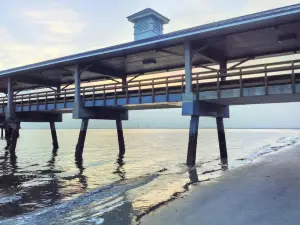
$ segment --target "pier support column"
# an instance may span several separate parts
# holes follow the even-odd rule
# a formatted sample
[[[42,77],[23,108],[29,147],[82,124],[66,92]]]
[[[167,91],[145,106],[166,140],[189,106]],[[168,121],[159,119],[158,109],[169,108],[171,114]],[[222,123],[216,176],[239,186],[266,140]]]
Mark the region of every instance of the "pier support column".
[[[6,145],[5,150],[9,150],[10,145],[11,143],[12,129],[6,122],[5,127],[5,135]]]
[[[186,163],[188,166],[192,166],[195,165],[196,157],[197,142],[198,136],[199,117],[200,116],[193,116],[195,115],[191,116],[189,132],[189,138],[187,155],[187,159]]]
[[[188,94],[192,93],[193,92],[192,87],[192,51],[190,42],[185,42],[184,46],[185,50],[185,93]]]
[[[13,90],[12,81],[10,77],[6,78],[8,79],[7,82],[8,80],[7,87],[7,109],[5,117],[6,117],[6,121],[11,120],[14,118],[13,101],[13,93],[14,95]]]
[[[76,146],[75,158],[77,161],[81,161],[82,159],[83,150],[86,136],[88,125],[89,119],[82,119],[81,128],[80,127],[80,132],[77,145]]]
[[[79,65],[75,65],[74,72],[74,79],[75,87],[74,102],[78,104],[81,104],[81,89],[80,72]]]
[[[10,142],[9,149],[11,156],[15,157],[15,151],[17,143],[18,135],[20,127],[20,123],[18,122],[13,125],[12,126],[12,131],[11,138]]]
[[[1,139],[5,138],[4,137],[4,126],[1,126]]]
[[[199,117],[212,117],[217,118],[218,128],[220,130],[219,137],[221,141],[222,145],[220,145],[222,157],[226,157],[224,153],[225,151],[227,156],[226,146],[224,129],[223,122],[223,118],[229,118],[229,105],[223,105],[197,100],[192,100],[196,98],[195,94],[190,96],[185,96],[187,101],[183,101],[182,108],[182,115],[187,116],[191,116],[190,129],[188,148],[187,163],[188,166],[192,166],[195,165],[196,154],[197,142],[198,131]]]
[[[217,126],[218,138],[219,142],[220,156],[221,162],[227,162],[228,157],[227,150],[226,142],[225,131],[224,127],[223,118],[219,117],[217,117],[216,120]]]
[[[221,81],[225,81],[226,80],[227,70],[227,61],[222,61],[219,66],[220,74],[220,79]]]
[[[121,120],[116,120],[117,133],[118,137],[119,151],[119,158],[123,158],[123,157],[125,153],[125,145],[123,133],[122,122]]]
[[[57,150],[59,148],[58,143],[56,130],[55,123],[53,122],[49,122],[51,131],[52,141],[53,146],[53,150]]]

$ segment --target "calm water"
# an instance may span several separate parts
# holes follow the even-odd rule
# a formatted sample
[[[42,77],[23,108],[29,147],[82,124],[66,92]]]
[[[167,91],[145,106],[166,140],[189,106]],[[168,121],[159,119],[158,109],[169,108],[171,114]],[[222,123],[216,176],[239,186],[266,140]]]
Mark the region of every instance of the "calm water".
[[[199,130],[199,135],[196,170],[188,169],[184,164],[186,156],[188,130],[125,130],[126,153],[124,161],[120,163],[116,163],[118,153],[117,136],[115,130],[89,130],[85,146],[83,163],[76,164],[74,160],[74,151],[78,135],[78,130],[58,130],[58,136],[60,148],[56,153],[52,153],[51,136],[49,130],[22,130],[17,149],[17,159],[12,161],[2,149],[0,161],[0,224],[116,224],[128,225],[137,223],[136,219],[166,201],[188,193],[189,189],[203,181],[222,175],[227,168],[220,164],[216,130]],[[259,156],[269,152],[279,150],[287,146],[296,144],[300,136],[300,131],[294,130],[226,130],[229,159],[228,165],[229,169],[248,163]],[[4,147],[6,141],[0,141],[0,148]]]

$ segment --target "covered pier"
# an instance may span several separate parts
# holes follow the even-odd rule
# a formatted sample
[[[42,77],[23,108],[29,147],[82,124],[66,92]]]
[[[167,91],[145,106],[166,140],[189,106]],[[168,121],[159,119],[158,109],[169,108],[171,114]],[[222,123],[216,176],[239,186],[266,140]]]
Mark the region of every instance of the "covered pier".
[[[8,147],[11,155],[15,155],[18,134],[21,122],[49,122],[54,150],[59,148],[54,122],[62,122],[62,113],[73,112],[73,118],[82,120],[75,155],[76,160],[80,161],[83,157],[85,139],[88,127],[89,119],[114,120],[116,124],[119,147],[119,157],[123,159],[125,152],[125,143],[123,134],[122,121],[129,119],[130,109],[182,108],[182,115],[191,117],[186,164],[190,166],[195,165],[199,122],[199,117],[215,117],[217,126],[221,161],[226,163],[228,157],[223,118],[229,118],[229,105],[256,104],[300,101],[300,60],[274,60],[278,57],[285,55],[298,55],[300,48],[300,4],[253,14],[164,34],[163,26],[171,20],[151,9],[146,9],[127,17],[134,25],[134,41],[127,43],[7,70],[0,71],[0,91],[7,96],[0,98],[1,123],[6,127]],[[257,63],[262,59],[267,59],[272,62]]]

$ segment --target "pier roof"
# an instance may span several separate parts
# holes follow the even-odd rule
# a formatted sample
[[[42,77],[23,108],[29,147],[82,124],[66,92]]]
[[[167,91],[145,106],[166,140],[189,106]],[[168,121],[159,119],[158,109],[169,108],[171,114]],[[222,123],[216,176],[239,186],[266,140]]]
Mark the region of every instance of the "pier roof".
[[[216,22],[198,26],[161,35],[145,39],[95,50],[54,59],[11,69],[0,71],[0,90],[5,90],[7,85],[6,80],[1,78],[11,77],[15,80],[14,85],[15,90],[27,89],[44,86],[57,86],[73,82],[72,67],[75,64],[79,64],[84,71],[81,76],[82,82],[97,80],[112,77],[120,78],[126,76],[178,69],[184,68],[184,42],[190,41],[194,53],[193,62],[194,66],[217,64],[226,61],[235,61],[253,57],[266,57],[272,55],[280,55],[290,53],[295,53],[300,50],[300,4],[289,6]]]

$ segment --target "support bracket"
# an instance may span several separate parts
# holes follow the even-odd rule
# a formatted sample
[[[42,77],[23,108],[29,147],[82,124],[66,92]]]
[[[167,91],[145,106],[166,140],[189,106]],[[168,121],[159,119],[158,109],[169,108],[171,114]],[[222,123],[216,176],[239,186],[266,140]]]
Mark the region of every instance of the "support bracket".
[[[73,118],[76,119],[94,119],[113,120],[128,120],[128,109],[126,109],[122,107],[84,107],[76,103],[74,103],[73,108]]]
[[[195,116],[214,117],[229,118],[229,106],[227,105],[223,105],[204,101],[200,100],[194,100],[190,95],[186,95],[182,97],[185,99],[182,104],[182,115],[187,116]]]

